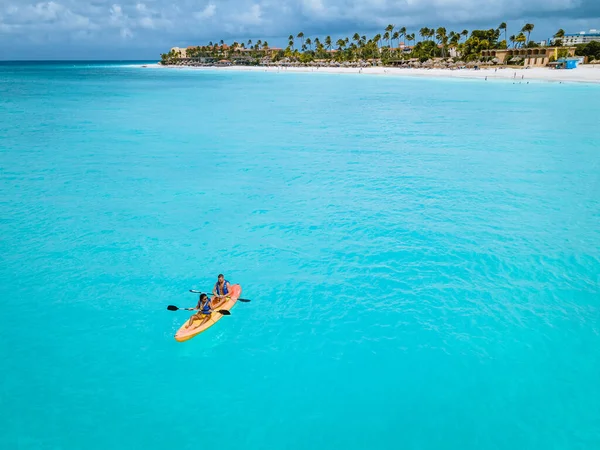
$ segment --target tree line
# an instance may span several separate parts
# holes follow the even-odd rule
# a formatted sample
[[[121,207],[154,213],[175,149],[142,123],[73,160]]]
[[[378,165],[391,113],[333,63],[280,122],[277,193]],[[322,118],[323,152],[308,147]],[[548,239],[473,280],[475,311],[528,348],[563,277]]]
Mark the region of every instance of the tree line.
[[[481,50],[536,47],[540,46],[529,38],[535,27],[533,23],[526,23],[518,33],[508,36],[508,25],[503,21],[498,27],[485,30],[465,30],[449,31],[443,27],[433,28],[423,27],[412,33],[405,27],[398,28],[390,23],[385,29],[371,37],[357,33],[347,37],[334,40],[331,36],[319,37],[306,36],[304,32],[289,35],[287,48],[273,51],[266,40],[249,40],[245,42],[234,42],[227,46],[223,40],[187,49],[187,58],[208,57],[226,59],[244,53],[249,58],[259,59],[266,58],[275,61],[285,59],[307,63],[317,60],[333,60],[339,62],[376,59],[386,62],[416,58],[422,61],[437,57],[446,58],[450,56],[467,61],[481,60]],[[565,32],[561,28],[554,34],[551,44],[561,46]],[[179,57],[171,52],[160,56],[164,62]],[[402,42],[409,44],[403,46]]]

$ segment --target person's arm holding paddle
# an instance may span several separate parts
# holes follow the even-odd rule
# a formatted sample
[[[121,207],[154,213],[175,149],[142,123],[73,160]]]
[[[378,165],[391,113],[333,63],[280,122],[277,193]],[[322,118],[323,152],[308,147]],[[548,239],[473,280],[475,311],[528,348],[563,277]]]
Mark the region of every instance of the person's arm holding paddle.
[[[225,279],[223,274],[219,274],[217,281],[213,289],[213,294],[216,299],[217,297],[217,301],[214,307],[220,306],[224,301],[224,299],[228,296],[231,291],[231,286],[229,282]]]
[[[210,308],[210,300],[206,294],[201,294],[198,302],[195,308],[191,310],[203,310],[203,309],[207,310],[212,311],[212,308]],[[186,328],[190,327],[196,319],[200,319],[206,317],[206,312],[198,312],[190,317]],[[208,306],[208,308],[204,308],[203,300]]]

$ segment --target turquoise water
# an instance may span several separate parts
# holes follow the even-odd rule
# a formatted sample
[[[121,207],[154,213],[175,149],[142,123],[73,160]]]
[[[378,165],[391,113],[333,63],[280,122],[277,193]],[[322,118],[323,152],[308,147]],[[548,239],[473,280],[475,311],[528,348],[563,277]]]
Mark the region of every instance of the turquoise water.
[[[600,445],[600,86],[418,79],[349,75],[204,72],[130,68],[107,64],[0,65],[0,305],[3,311],[0,332],[0,449],[84,449],[131,448],[159,449],[597,449]],[[197,299],[188,289],[210,289],[220,271],[252,301],[239,304],[209,332],[181,344],[172,338],[188,314],[166,311],[166,305],[193,306]]]

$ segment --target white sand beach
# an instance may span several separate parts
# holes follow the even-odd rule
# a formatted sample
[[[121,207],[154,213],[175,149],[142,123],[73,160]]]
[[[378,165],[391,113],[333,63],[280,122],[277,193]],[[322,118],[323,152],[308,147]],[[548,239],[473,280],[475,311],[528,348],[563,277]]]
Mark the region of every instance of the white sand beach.
[[[158,68],[176,70],[212,70],[235,71],[249,71],[287,73],[319,73],[352,74],[390,76],[434,77],[451,78],[480,79],[484,81],[502,80],[520,82],[538,81],[553,82],[569,82],[600,83],[600,65],[581,65],[575,69],[565,70],[559,70],[547,68],[510,68],[498,67],[482,68],[478,70],[472,69],[437,69],[415,68],[369,67],[365,68],[327,67],[313,67],[237,66],[198,67],[176,66],[164,66],[157,64],[150,64],[142,67],[149,68]]]

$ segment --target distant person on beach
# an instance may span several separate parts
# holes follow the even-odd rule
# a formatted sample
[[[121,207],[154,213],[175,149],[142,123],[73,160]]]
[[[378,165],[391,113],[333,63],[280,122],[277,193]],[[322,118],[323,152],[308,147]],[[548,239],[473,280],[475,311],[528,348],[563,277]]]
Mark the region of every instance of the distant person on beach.
[[[199,298],[199,300],[195,310],[199,310],[199,312],[191,316],[186,326],[187,329],[192,325],[195,320],[199,320],[203,321],[197,326],[199,326],[207,322],[210,318],[212,311],[212,302],[205,293],[202,293]]]
[[[224,274],[219,274],[218,279],[212,291],[213,295],[217,300],[214,306],[215,308],[223,303],[225,299],[231,291],[231,287],[229,282],[224,279]]]

